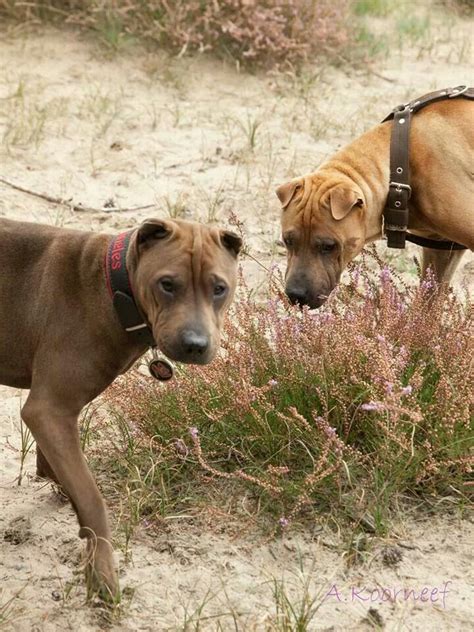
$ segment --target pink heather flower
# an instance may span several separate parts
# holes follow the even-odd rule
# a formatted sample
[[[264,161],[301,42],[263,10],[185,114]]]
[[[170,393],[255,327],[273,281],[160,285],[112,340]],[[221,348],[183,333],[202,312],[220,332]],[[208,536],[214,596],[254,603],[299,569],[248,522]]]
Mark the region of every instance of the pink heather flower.
[[[270,379],[268,383],[268,384],[271,388],[275,388],[278,384],[278,381],[274,379]]]
[[[334,320],[334,316],[332,313],[326,312],[322,312],[320,318],[321,323],[329,323],[333,321]]]
[[[382,284],[389,282],[391,277],[389,268],[386,266],[384,266],[381,271],[380,273],[380,277]]]
[[[377,334],[376,337],[377,341],[381,343],[385,342],[385,337],[383,335]]]
[[[283,516],[280,518],[278,522],[279,526],[283,529],[287,527],[289,523],[288,519]]]
[[[353,273],[353,281],[354,285],[357,285],[359,281],[361,273],[361,266],[359,265],[355,267]]]
[[[190,434],[193,439],[197,439],[199,435],[199,430],[195,427],[191,427],[190,426],[189,431]]]
[[[387,394],[391,394],[393,390],[393,383],[389,382],[386,382],[385,389],[385,390]]]
[[[404,395],[409,395],[412,393],[412,389],[413,390],[411,385],[407,385],[407,386],[402,388],[401,390],[401,394]]]
[[[323,428],[323,430],[326,436],[331,439],[335,437],[336,437],[336,430],[335,428],[328,425],[324,425]]]
[[[436,284],[434,278],[432,274],[428,274],[422,282],[421,287],[423,291],[432,290],[435,286]]]
[[[374,402],[370,401],[372,402],[368,402],[361,405],[361,410],[368,411],[375,411],[382,410],[384,409],[384,405],[380,402]]]
[[[188,455],[188,449],[184,442],[180,439],[175,440],[175,448],[178,453],[184,456]]]

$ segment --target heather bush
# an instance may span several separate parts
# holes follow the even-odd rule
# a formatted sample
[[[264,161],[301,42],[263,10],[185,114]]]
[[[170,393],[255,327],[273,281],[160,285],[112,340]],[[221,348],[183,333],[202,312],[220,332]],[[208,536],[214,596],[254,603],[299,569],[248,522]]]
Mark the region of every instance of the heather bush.
[[[132,36],[148,39],[176,53],[208,51],[220,57],[228,57],[242,64],[269,67],[285,62],[295,65],[322,55],[336,58],[352,39],[349,15],[350,0],[342,0],[226,0],[203,2],[199,0],[152,0],[148,2],[138,2],[131,0],[116,0],[110,3],[96,0],[38,0],[27,3],[10,0],[0,0],[0,15],[24,21],[48,20],[84,26],[97,31],[104,42],[115,49]]]
[[[451,495],[464,500],[470,468],[469,446],[472,442],[473,352],[472,314],[450,289],[434,291],[434,281],[429,275],[418,288],[406,287],[386,266],[373,273],[364,265],[352,268],[349,285],[341,286],[320,312],[291,308],[279,294],[275,280],[267,304],[258,303],[244,286],[227,323],[223,354],[208,367],[180,367],[175,381],[161,386],[138,369],[118,380],[105,396],[118,429],[105,456],[107,476],[115,471],[117,484],[141,501],[133,505],[137,520],[183,511],[204,502],[218,502],[223,492],[227,503],[244,496],[263,521],[284,528],[297,519],[331,515],[337,520],[349,519],[381,534],[386,530],[391,510],[401,495]],[[104,446],[100,443],[97,467],[104,467]]]

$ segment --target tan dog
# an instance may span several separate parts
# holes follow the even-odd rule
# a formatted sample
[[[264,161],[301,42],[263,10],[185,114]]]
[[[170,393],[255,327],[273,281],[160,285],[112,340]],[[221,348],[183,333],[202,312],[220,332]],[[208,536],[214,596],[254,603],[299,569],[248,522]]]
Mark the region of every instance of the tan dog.
[[[107,288],[105,264],[111,236],[18,222],[1,219],[0,224],[0,384],[31,390],[22,411],[22,417],[36,439],[38,474],[56,479],[67,493],[78,516],[81,536],[88,539],[90,586],[115,599],[118,593],[118,583],[113,561],[110,531],[105,506],[81,451],[77,423],[81,409],[103,391],[120,373],[124,373],[146,350],[147,344],[135,341],[123,328]],[[135,300],[158,345],[168,357],[182,362],[203,364],[211,361],[218,350],[222,319],[232,299],[236,283],[237,255],[241,247],[241,239],[231,232],[180,221],[151,219],[130,233],[128,250],[123,255]]]
[[[324,302],[337,283],[344,268],[363,249],[364,245],[382,237],[382,214],[389,186],[389,151],[392,122],[386,122],[375,127],[340,151],[313,173],[284,184],[276,190],[282,205],[282,236],[288,252],[288,264],[286,276],[286,293],[293,303],[318,307]],[[470,101],[459,99],[436,103],[414,115],[412,122],[410,160],[412,195],[410,202],[409,231],[427,238],[451,240],[474,250],[474,188],[473,165],[474,133],[474,105]],[[464,251],[449,252],[423,248],[423,272],[431,265],[439,281],[448,283]]]

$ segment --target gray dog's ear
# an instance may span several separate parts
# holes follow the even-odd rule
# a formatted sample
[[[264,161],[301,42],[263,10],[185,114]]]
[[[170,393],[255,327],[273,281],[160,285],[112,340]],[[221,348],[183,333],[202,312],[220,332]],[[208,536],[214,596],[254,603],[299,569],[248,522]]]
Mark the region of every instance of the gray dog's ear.
[[[303,182],[300,180],[293,180],[281,185],[276,189],[276,193],[282,205],[283,209],[287,207],[293,198],[296,193],[303,187]]]
[[[138,229],[137,238],[137,244],[140,245],[153,242],[160,239],[163,239],[171,233],[171,228],[166,221],[152,218],[153,219],[148,219],[143,222]]]
[[[242,248],[243,242],[240,236],[233,232],[228,230],[221,230],[220,232],[221,242],[223,246],[237,256]]]
[[[351,210],[355,207],[362,207],[364,203],[362,198],[362,194],[344,185],[340,185],[331,190],[330,195],[330,207],[331,213],[334,219],[339,221],[348,215]]]

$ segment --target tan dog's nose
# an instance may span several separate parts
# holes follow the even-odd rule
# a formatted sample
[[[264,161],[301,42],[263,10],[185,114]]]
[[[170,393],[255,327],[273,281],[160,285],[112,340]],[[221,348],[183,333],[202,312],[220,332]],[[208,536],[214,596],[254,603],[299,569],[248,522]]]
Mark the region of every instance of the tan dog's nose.
[[[293,305],[297,304],[301,306],[308,304],[308,296],[306,288],[296,287],[291,287],[286,289],[286,293],[290,301]]]

